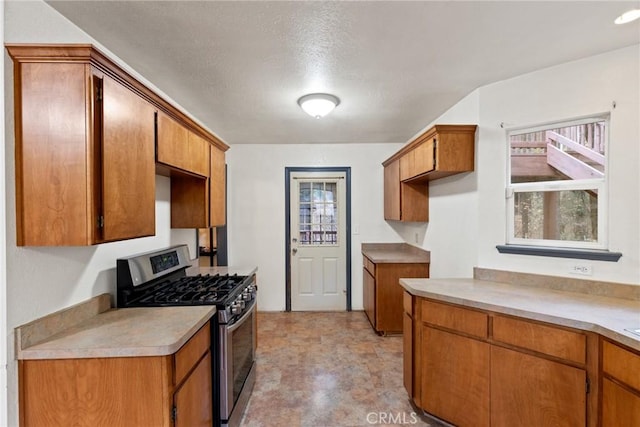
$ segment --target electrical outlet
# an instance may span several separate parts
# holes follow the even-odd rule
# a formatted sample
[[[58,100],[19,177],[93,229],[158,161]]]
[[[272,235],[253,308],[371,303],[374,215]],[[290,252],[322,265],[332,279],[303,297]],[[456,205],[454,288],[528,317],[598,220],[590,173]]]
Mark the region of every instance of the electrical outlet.
[[[589,264],[572,264],[569,269],[569,273],[573,274],[586,275],[591,276],[592,274],[592,266]]]
[[[416,244],[420,243],[419,242],[419,233],[415,233],[414,239]]]

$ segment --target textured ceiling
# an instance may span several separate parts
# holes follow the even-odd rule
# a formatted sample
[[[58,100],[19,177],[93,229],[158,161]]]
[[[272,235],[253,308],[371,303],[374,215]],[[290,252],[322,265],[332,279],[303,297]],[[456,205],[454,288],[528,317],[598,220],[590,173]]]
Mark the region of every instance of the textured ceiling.
[[[639,2],[593,1],[548,1],[298,2],[268,1],[48,1],[49,4],[109,49],[184,107],[193,116],[228,143],[315,143],[404,142],[450,107],[479,86],[554,65],[630,45],[640,43],[640,23],[617,26],[612,23],[616,16],[636,6]],[[310,118],[295,103],[300,96],[313,92],[329,92],[341,98],[339,108],[321,120]]]

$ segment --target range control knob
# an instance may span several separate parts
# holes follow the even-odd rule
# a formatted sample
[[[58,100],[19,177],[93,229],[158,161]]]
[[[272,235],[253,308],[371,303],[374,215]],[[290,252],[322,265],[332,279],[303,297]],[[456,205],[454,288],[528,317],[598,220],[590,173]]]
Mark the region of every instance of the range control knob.
[[[235,315],[240,313],[242,309],[239,304],[238,304],[234,302],[234,303],[231,304],[231,312],[234,316]]]

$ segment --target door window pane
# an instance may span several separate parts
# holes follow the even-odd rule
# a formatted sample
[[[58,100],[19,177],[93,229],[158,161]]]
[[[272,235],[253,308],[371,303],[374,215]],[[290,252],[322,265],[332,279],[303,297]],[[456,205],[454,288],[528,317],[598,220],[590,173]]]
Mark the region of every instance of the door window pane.
[[[307,224],[311,223],[311,204],[300,204],[300,208],[299,215],[300,213],[300,218],[299,220],[301,225],[303,224]]]
[[[336,201],[336,197],[335,197],[337,189],[337,184],[335,183],[326,183],[325,185],[325,189],[324,194],[326,203],[327,202],[332,202]]]
[[[300,202],[310,202],[311,200],[311,184],[306,182],[301,182],[300,185]]]
[[[316,203],[320,203],[324,201],[324,183],[320,182],[314,182],[313,184],[312,182],[313,196],[313,202]]]
[[[315,182],[299,182],[299,207],[300,239],[299,243],[303,245],[322,245],[327,244],[334,245],[338,243],[337,238],[338,211],[337,200],[337,182]]]

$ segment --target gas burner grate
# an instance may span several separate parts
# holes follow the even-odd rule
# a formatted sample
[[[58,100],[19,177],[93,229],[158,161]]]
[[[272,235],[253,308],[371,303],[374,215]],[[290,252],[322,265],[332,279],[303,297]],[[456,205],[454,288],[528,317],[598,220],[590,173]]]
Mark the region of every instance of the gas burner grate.
[[[240,288],[246,277],[235,275],[217,275],[210,275],[183,276],[179,278],[162,282],[150,289],[138,300],[140,305],[177,305],[220,304],[224,302],[226,298],[236,290]]]

